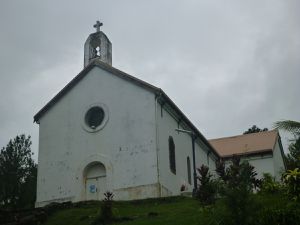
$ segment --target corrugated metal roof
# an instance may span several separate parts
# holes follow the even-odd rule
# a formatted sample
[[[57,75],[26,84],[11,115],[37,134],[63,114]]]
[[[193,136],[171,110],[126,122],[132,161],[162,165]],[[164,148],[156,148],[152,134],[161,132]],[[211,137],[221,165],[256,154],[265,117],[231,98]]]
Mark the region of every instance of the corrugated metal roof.
[[[265,152],[272,152],[274,148],[279,135],[277,130],[273,130],[269,131],[261,132],[228,137],[213,139],[209,140],[210,144],[214,147],[221,156],[222,157],[229,157],[233,155],[242,155],[257,154]]]

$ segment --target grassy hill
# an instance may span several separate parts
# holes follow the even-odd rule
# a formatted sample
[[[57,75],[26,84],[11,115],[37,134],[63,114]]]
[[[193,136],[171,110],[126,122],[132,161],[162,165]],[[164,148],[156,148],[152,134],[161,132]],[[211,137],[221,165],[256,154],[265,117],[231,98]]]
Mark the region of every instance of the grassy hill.
[[[133,225],[212,225],[223,224],[226,213],[226,207],[224,207],[224,199],[219,199],[214,205],[206,206],[202,206],[198,200],[192,198],[182,197],[171,197],[167,198],[152,199],[133,201],[125,201],[113,202],[113,211],[118,221],[110,224]],[[252,207],[248,205],[250,211],[248,211],[251,216],[251,221],[247,224],[256,225],[278,224],[281,225],[300,225],[300,203],[292,202],[281,194],[255,194],[252,196],[255,203]],[[101,206],[102,202],[85,202],[72,204],[66,208],[57,210],[48,217],[44,225],[91,225],[100,213]]]
[[[198,224],[199,219],[201,219],[201,215],[199,212],[201,208],[200,202],[192,198],[176,197],[171,197],[169,198],[153,199],[123,202],[114,202],[113,207],[114,214],[121,218],[121,221],[112,224],[133,225],[137,224],[142,225],[154,224],[169,225],[179,225],[190,224],[188,225]],[[76,206],[67,209],[63,209],[56,212],[49,217],[44,225],[64,225],[68,224],[77,225],[90,225],[100,212],[100,208],[101,202],[89,202],[89,203]]]

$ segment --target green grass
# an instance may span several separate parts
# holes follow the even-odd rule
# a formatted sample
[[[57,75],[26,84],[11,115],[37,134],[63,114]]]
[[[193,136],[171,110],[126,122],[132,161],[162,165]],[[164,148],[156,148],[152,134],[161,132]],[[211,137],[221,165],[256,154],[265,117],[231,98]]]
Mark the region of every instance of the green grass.
[[[177,197],[169,197],[171,198],[153,199],[135,201],[121,202],[114,202],[113,207],[114,214],[119,217],[133,218],[129,221],[124,221],[117,223],[113,223],[111,224],[133,225],[137,224],[142,225],[155,224],[160,225],[182,225],[187,224],[192,225],[197,223],[201,217],[200,211],[201,207],[200,203],[196,200],[191,198]],[[100,202],[94,202],[94,203],[76,208],[64,209],[57,212],[50,216],[44,225],[63,225],[67,224],[78,225],[88,225],[100,214]]]
[[[224,214],[224,202],[221,198],[215,205],[204,207],[202,206],[199,201],[191,198],[181,197],[168,197],[170,198],[152,199],[133,201],[121,201],[113,203],[113,214],[119,218],[130,218],[130,221],[123,221],[111,223],[111,224],[132,225],[186,225],[219,224],[214,221],[221,221]],[[93,202],[88,204],[83,204],[66,209],[59,210],[51,215],[46,221],[45,225],[90,225],[96,218],[100,214],[101,202]],[[271,209],[280,208],[284,208],[289,201],[282,194],[256,194],[254,197],[256,201],[260,206],[259,208],[265,207]]]

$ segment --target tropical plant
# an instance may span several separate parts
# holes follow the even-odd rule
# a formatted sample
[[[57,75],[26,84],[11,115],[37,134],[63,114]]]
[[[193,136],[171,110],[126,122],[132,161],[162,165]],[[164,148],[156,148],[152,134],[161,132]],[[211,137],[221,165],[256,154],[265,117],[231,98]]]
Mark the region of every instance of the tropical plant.
[[[289,148],[289,153],[285,155],[285,157],[286,165],[287,169],[292,170],[296,168],[300,168],[300,135],[296,140],[289,145],[288,150]]]
[[[218,160],[216,163],[216,173],[218,174],[222,181],[226,182],[227,180],[227,175],[226,171],[225,162],[222,160]]]
[[[235,187],[237,183],[238,184],[243,183],[247,184],[248,188],[252,190],[259,187],[260,183],[260,180],[256,178],[257,174],[254,167],[247,162],[249,161],[243,161],[241,164],[241,160],[239,156],[233,156],[231,162],[231,163],[226,169],[224,161],[221,160],[216,163],[216,172],[219,176],[222,181],[226,184]]]
[[[291,120],[282,120],[274,123],[274,128],[279,129],[287,131],[293,134],[295,138],[291,141],[293,141],[289,146],[289,152],[285,157],[285,158],[287,169],[292,170],[296,168],[300,168],[300,122]]]
[[[113,205],[113,198],[114,196],[112,192],[106,191],[104,194],[104,199],[102,202],[100,214],[98,215],[92,223],[92,225],[101,225],[108,224],[114,221],[116,218],[114,217],[112,205]]]
[[[199,184],[197,190],[196,196],[203,204],[207,205],[212,203],[215,201],[215,197],[217,189],[216,184],[212,179],[212,175],[209,173],[209,169],[207,166],[203,165],[199,168],[197,168],[198,175],[197,178],[199,180]]]
[[[287,186],[288,195],[293,199],[293,200],[298,201],[300,200],[300,169],[298,168],[293,169],[295,170],[288,170],[288,171],[284,173],[283,178],[284,182]]]
[[[282,189],[283,188],[281,183],[277,182],[273,176],[271,174],[267,173],[263,173],[263,178],[261,179],[260,192],[265,193],[273,194],[275,193],[279,193]]]
[[[240,163],[240,159],[238,156],[234,156],[231,164],[226,169],[224,162],[220,162],[217,166],[216,172],[220,177],[221,182],[220,195],[224,197],[225,208],[228,213],[227,220],[226,224],[240,225],[253,224],[253,220],[254,218],[253,213],[256,206],[252,193],[254,188],[258,186],[260,182],[256,177],[257,173],[255,171],[253,166],[246,161]]]
[[[274,127],[278,129],[280,129],[293,133],[293,134],[298,136],[299,134],[300,136],[300,122],[291,120],[283,120],[275,122]]]
[[[111,221],[113,218],[113,209],[112,211],[113,198],[114,196],[112,192],[107,191],[107,192],[104,193],[105,198],[104,198],[102,207],[101,208],[101,216],[104,221]]]

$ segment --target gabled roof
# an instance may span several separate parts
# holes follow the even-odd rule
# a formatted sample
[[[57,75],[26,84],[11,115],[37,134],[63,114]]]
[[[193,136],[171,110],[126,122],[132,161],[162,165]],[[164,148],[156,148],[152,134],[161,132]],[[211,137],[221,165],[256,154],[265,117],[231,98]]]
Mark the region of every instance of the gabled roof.
[[[107,71],[116,76],[133,83],[154,93],[162,102],[166,103],[171,106],[171,107],[176,113],[180,117],[179,121],[184,121],[197,136],[199,138],[209,147],[210,151],[212,151],[216,157],[220,157],[218,153],[201,133],[192,123],[185,115],[167,95],[163,90],[144,81],[126,73],[115,68],[107,64],[102,62],[98,59],[95,59],[67,84],[64,88],[45,105],[34,117],[34,122],[38,122],[40,118],[66,94],[70,90],[83,78],[87,75],[90,70],[95,66]]]
[[[261,132],[256,133],[246,134],[235,136],[208,140],[211,144],[217,151],[222,157],[230,157],[234,155],[249,155],[267,153],[269,152],[272,153],[274,149],[276,143],[279,137],[279,134],[277,130],[273,130],[269,131]]]
[[[36,122],[58,101],[71,89],[83,78],[85,77],[92,68],[96,66],[113,74],[121,78],[132,82],[149,90],[153,92],[159,91],[160,89],[148,83],[130,75],[123,72],[105,63],[104,63],[97,59],[95,59],[67,84],[64,88],[45,105],[34,117],[34,122]]]

